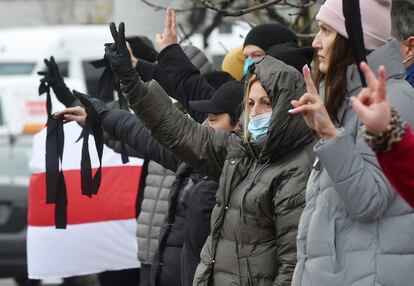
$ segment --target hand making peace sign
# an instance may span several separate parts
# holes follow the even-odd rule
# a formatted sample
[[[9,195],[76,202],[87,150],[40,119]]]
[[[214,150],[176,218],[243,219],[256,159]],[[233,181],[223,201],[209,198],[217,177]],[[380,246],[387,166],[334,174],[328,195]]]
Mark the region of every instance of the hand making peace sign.
[[[366,127],[369,132],[374,133],[378,133],[386,131],[389,125],[391,118],[391,109],[387,94],[386,77],[386,71],[384,66],[380,66],[378,70],[379,77],[378,80],[367,64],[363,62],[360,66],[367,80],[368,87],[362,89],[357,98],[352,96],[351,101],[355,111]]]
[[[291,103],[294,108],[288,111],[292,114],[302,114],[308,126],[319,134],[322,139],[328,140],[336,136],[339,131],[338,130],[333,123],[320,97],[311,77],[310,71],[308,66],[303,66],[303,73],[305,80],[307,91],[299,100],[293,100]]]

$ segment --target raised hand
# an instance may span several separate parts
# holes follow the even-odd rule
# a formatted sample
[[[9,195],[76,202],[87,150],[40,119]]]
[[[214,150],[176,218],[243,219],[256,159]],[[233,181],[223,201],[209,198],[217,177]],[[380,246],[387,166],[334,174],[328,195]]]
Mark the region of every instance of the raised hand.
[[[322,139],[328,140],[336,136],[338,132],[338,130],[335,126],[330,118],[328,113],[325,107],[318,94],[318,92],[312,80],[308,66],[304,66],[303,73],[306,85],[307,91],[299,100],[294,100],[290,103],[295,107],[288,112],[294,114],[302,114],[308,126],[319,134]]]
[[[44,77],[40,81],[47,84],[47,85],[51,86],[58,100],[66,106],[71,106],[73,102],[76,98],[67,87],[57,65],[53,56],[51,56],[49,60],[44,58],[44,62],[46,66],[46,71],[39,71],[38,74]]]
[[[164,30],[162,35],[158,34],[156,36],[156,45],[157,49],[159,52],[161,51],[169,45],[178,43],[178,38],[176,28],[176,17],[174,12],[171,8],[167,8],[167,13],[165,19],[165,23]]]
[[[110,30],[115,43],[111,44],[105,44],[105,58],[109,63],[113,71],[118,77],[120,80],[122,88],[124,92],[129,92],[135,85],[138,81],[139,77],[137,73],[133,67],[131,61],[131,57],[126,44],[125,35],[125,26],[123,22],[119,23],[118,32],[115,25],[113,22],[110,25]]]
[[[55,61],[53,55],[52,57],[51,55],[50,60],[44,58],[44,62],[46,66],[46,70],[44,71],[40,71],[39,70],[38,75],[44,76],[43,77],[40,82],[45,82],[49,85],[52,86],[63,82],[63,78]]]
[[[378,70],[378,79],[366,63],[362,62],[360,66],[367,80],[368,87],[362,89],[358,96],[351,98],[351,102],[355,111],[366,127],[368,132],[376,134],[387,130],[391,119],[391,107],[387,96],[386,75],[386,71],[384,66],[380,66]]]

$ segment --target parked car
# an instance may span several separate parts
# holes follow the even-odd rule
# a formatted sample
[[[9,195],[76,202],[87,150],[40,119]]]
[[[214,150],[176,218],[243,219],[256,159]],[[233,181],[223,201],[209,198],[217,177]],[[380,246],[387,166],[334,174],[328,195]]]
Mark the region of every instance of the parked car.
[[[29,182],[29,171],[28,166],[31,155],[31,148],[32,136],[24,135],[19,136],[0,136],[0,235],[0,277],[11,277],[15,278],[19,285],[27,285],[26,246],[27,212],[27,198]]]

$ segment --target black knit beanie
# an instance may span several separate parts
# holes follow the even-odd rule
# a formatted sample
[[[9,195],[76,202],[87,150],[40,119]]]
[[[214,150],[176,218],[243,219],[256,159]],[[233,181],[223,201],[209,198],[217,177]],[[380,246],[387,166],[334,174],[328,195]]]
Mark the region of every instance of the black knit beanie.
[[[251,29],[247,35],[244,42],[244,47],[248,45],[255,45],[266,51],[266,50],[272,46],[283,43],[288,42],[298,43],[298,40],[296,34],[284,25],[272,23],[265,24],[259,25]]]
[[[311,47],[299,47],[296,43],[292,43],[288,42],[289,43],[284,43],[273,46],[266,50],[266,54],[271,56],[283,62],[288,65],[292,66],[302,73],[302,69],[305,64],[310,65],[313,58],[314,53],[314,49]]]

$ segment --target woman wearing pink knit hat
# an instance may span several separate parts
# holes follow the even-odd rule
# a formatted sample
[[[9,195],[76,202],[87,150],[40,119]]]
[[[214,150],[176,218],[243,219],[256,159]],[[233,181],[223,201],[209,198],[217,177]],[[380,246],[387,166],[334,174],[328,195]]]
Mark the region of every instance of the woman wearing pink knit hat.
[[[308,67],[304,67],[303,72],[307,86],[307,92],[297,101],[292,101],[293,108],[289,112],[293,114],[302,114],[309,127],[313,129],[320,139],[314,147],[316,158],[306,191],[307,202],[299,224],[297,240],[297,261],[292,286],[327,286],[368,285],[373,286],[412,285],[414,262],[414,212],[393,189],[382,172],[373,152],[363,140],[364,130],[350,103],[350,97],[358,95],[362,87],[356,64],[353,42],[349,40],[343,12],[342,0],[327,0],[321,7],[316,17],[319,29],[312,46],[317,49],[317,57],[314,61],[313,80]],[[360,8],[363,40],[368,64],[374,71],[380,69],[384,77],[384,66],[387,71],[387,88],[391,104],[401,115],[404,120],[413,126],[414,122],[414,91],[404,79],[405,73],[400,54],[398,42],[390,38],[390,1],[360,0]],[[368,79],[368,89],[374,89],[375,81]]]

